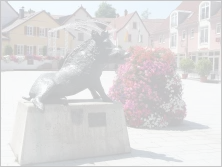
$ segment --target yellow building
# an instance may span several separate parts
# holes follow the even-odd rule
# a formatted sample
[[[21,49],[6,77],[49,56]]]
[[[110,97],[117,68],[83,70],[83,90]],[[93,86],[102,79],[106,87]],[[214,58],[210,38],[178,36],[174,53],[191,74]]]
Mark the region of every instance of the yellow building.
[[[48,30],[59,27],[60,26],[49,14],[44,11],[37,12],[35,13],[31,13],[27,15],[25,14],[24,9],[20,9],[19,15],[18,19],[8,26],[3,29],[2,32],[2,55],[4,55],[4,49],[6,45],[10,45],[12,47],[14,56],[15,55],[43,55],[45,49],[42,48],[47,48],[48,42]],[[65,38],[65,30],[61,30],[57,32],[56,48],[57,46],[57,56],[63,56],[64,54]],[[74,36],[69,33],[68,34],[68,50],[72,50],[74,46]]]

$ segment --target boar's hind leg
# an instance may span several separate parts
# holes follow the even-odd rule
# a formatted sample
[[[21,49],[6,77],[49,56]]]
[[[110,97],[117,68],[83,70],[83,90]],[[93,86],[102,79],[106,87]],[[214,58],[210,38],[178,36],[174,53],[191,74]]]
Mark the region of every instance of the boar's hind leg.
[[[41,110],[44,110],[44,104],[42,103],[45,103],[53,92],[53,90],[54,92],[56,88],[55,87],[54,81],[51,79],[47,79],[47,81],[45,81],[45,84],[41,85],[38,90],[38,92],[35,97],[32,101],[35,106]]]
[[[97,91],[104,102],[112,102],[112,101],[106,94],[102,86],[100,79],[98,79],[94,81],[94,85],[93,85],[96,91]]]
[[[100,97],[96,91],[92,88],[87,88],[90,90],[91,94],[93,97],[93,99],[100,99]]]

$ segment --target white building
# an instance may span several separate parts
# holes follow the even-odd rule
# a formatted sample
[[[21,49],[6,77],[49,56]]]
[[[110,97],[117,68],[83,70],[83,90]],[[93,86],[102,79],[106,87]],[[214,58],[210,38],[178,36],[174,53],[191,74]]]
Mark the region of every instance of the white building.
[[[93,19],[90,14],[86,11],[86,9],[81,6],[81,7],[78,8],[72,15],[62,16],[59,17],[55,15],[54,16],[52,15],[53,18],[61,25],[63,25],[76,22],[77,21],[82,21],[86,20]],[[73,30],[69,29],[68,31],[75,37],[75,47],[82,43],[83,42],[90,38],[90,35],[87,34],[83,32],[77,30]],[[95,25],[96,27],[96,24],[92,24]]]
[[[111,21],[110,26],[112,26],[115,30],[116,28],[116,34],[114,35],[116,40],[116,44],[122,48],[125,49],[131,48],[129,47],[133,46],[149,46],[150,44],[150,37],[149,33],[147,29],[137,12],[135,12],[128,14],[127,10],[125,10],[124,16],[118,17],[117,17]]]

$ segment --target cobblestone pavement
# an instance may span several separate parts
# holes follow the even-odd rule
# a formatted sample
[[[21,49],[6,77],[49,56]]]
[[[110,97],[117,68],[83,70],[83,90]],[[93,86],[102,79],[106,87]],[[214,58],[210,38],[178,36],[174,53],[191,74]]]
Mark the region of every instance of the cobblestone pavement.
[[[113,166],[118,165],[131,166],[129,165],[138,166],[186,166],[190,165],[197,166],[221,166],[221,84],[205,83],[200,83],[199,81],[187,80],[182,81],[184,89],[183,97],[187,105],[187,116],[181,125],[174,127],[170,127],[160,130],[155,130],[128,128],[130,143],[132,149],[130,154],[126,154],[110,156],[69,161],[43,164],[39,164],[35,166],[75,166],[79,165],[84,166]],[[35,72],[2,72],[1,75],[1,166],[19,166],[10,148],[9,143],[11,138],[17,104],[22,95],[27,94],[31,85],[38,75],[44,72]],[[115,75],[113,72],[104,72],[102,76],[102,82],[107,93],[109,88],[112,84],[112,80]],[[86,90],[75,96],[75,98],[91,98],[90,93]]]

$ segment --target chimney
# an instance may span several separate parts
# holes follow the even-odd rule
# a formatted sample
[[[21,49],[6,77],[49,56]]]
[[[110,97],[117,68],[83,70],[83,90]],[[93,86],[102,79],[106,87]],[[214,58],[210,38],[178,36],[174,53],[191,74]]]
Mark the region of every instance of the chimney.
[[[19,8],[19,19],[25,18],[24,17],[24,8],[23,6],[20,10]]]
[[[125,16],[129,13],[128,12],[125,8],[124,14]]]
[[[116,14],[116,18],[120,17],[119,16],[119,14]]]

